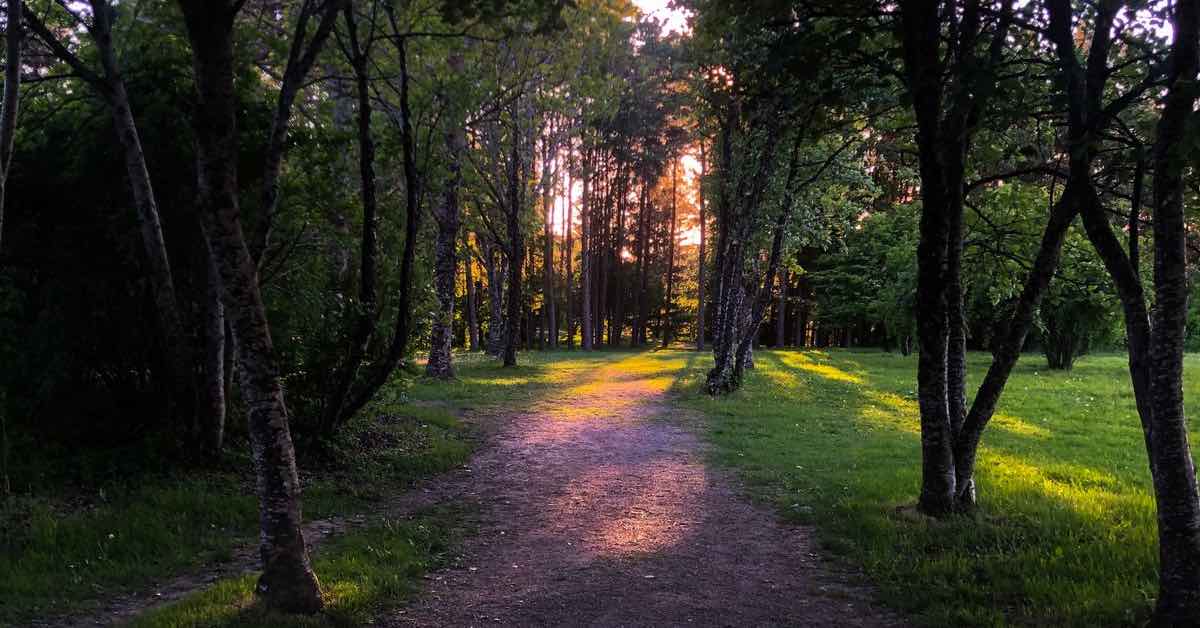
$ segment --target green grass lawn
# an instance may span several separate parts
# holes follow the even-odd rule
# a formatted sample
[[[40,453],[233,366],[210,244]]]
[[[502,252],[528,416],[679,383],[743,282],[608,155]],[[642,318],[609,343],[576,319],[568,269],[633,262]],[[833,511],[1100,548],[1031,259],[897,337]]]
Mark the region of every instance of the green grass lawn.
[[[1154,510],[1140,428],[1134,412],[1123,355],[1089,356],[1068,373],[1047,371],[1040,356],[1028,355],[1016,370],[985,438],[979,464],[980,515],[935,522],[911,514],[919,482],[919,437],[915,392],[915,359],[872,351],[761,351],[743,390],[725,399],[709,399],[699,389],[712,358],[706,353],[675,351],[522,354],[520,367],[508,370],[480,355],[458,356],[459,379],[448,384],[419,379],[380,404],[386,420],[369,422],[333,448],[332,460],[346,459],[366,444],[384,442],[352,465],[315,465],[306,488],[306,519],[354,511],[422,476],[461,464],[471,450],[455,414],[519,410],[601,366],[621,362],[621,368],[665,382],[678,403],[706,414],[714,462],[736,469],[752,496],[774,505],[785,519],[815,525],[827,549],[862,567],[887,603],[930,625],[1133,625],[1146,619],[1156,592]],[[217,473],[195,478],[163,478],[139,487],[118,489],[78,511],[53,500],[8,501],[0,522],[21,522],[19,527],[0,525],[0,625],[35,616],[48,608],[69,609],[227,555],[233,544],[253,537],[256,506],[243,474]],[[331,612],[288,626],[360,625],[382,609],[402,602],[423,570],[444,562],[464,527],[462,510],[441,510],[403,521],[381,521],[324,545],[314,559]],[[262,615],[251,603],[252,576],[231,579],[140,619],[138,626],[248,626],[283,621]],[[970,370],[977,378],[986,369],[987,355],[971,355]],[[1193,408],[1200,399],[1200,380],[1192,379],[1185,390]],[[1200,370],[1200,356],[1188,356],[1188,372]]]
[[[867,351],[761,351],[743,390],[726,399],[709,399],[698,391],[709,359],[696,363],[676,390],[684,403],[707,413],[716,462],[737,469],[751,493],[775,505],[786,519],[815,525],[826,547],[858,564],[881,589],[886,602],[931,625],[986,625],[1019,624],[1086,626],[1141,623],[1148,617],[1156,590],[1156,545],[1154,505],[1139,422],[1135,415],[1124,355],[1088,356],[1070,372],[1048,371],[1041,356],[1027,355],[1016,369],[985,436],[978,466],[979,516],[932,522],[910,513],[919,488],[919,437],[914,358]],[[985,370],[990,356],[974,353],[968,362],[975,383]],[[1200,379],[1191,377],[1185,389],[1192,409],[1200,402]],[[1187,371],[1200,372],[1200,356],[1188,356]]]
[[[210,587],[178,602],[148,612],[131,622],[131,628],[253,628],[267,626],[278,628],[307,628],[360,626],[369,623],[382,611],[402,603],[414,590],[420,575],[453,559],[452,547],[465,532],[463,510],[443,508],[424,513],[408,520],[384,520],[365,529],[353,531],[323,545],[314,553],[314,569],[319,575],[326,607],[322,613],[313,616],[280,615],[267,612],[254,602],[253,590],[257,574],[221,580]]]
[[[142,473],[80,487],[0,498],[0,626],[25,624],[29,619],[74,612],[86,612],[103,600],[200,567],[230,560],[234,547],[253,542],[258,524],[251,463],[246,452],[235,447],[219,467],[166,474]],[[369,414],[375,419],[355,422],[344,434],[321,450],[300,454],[305,519],[310,520],[368,510],[382,498],[403,490],[414,480],[461,465],[473,450],[469,435],[452,406],[403,405],[391,400],[376,405]]]

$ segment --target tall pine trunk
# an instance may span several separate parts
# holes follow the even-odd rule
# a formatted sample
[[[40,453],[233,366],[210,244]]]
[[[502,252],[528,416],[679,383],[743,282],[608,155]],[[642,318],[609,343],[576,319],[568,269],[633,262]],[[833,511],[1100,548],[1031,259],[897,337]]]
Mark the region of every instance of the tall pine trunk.
[[[664,328],[662,332],[662,347],[667,348],[672,340],[673,332],[673,314],[672,310],[674,290],[674,268],[676,240],[677,200],[677,159],[673,159],[671,169],[672,182],[671,186],[671,206],[667,242],[668,246],[667,275],[667,282],[664,321]]]
[[[698,259],[697,282],[696,345],[698,351],[704,350],[705,343],[706,327],[705,313],[706,309],[706,296],[705,292],[706,284],[705,270],[706,266],[706,220],[704,196],[704,182],[706,178],[706,156],[704,142],[700,142],[700,178],[697,184],[698,200],[699,244]]]
[[[568,349],[574,349],[575,324],[573,301],[574,272],[573,268],[574,254],[574,217],[573,184],[571,180],[568,167],[566,190],[566,218],[564,224],[566,240],[563,252],[564,272],[565,300],[566,341]]]
[[[552,167],[553,148],[546,138],[547,143],[543,150],[543,170],[542,174],[544,221],[543,280],[543,307],[544,331],[547,335],[549,349],[556,349],[558,342],[556,323],[557,318],[553,268],[554,254],[553,240],[554,178],[558,171]],[[553,136],[553,130],[548,134]]]
[[[585,155],[582,187],[581,210],[581,278],[580,282],[581,298],[581,348],[586,351],[590,351],[593,347],[592,288],[592,258],[590,250],[592,237],[590,223],[594,209],[590,187],[591,181],[591,158]]]

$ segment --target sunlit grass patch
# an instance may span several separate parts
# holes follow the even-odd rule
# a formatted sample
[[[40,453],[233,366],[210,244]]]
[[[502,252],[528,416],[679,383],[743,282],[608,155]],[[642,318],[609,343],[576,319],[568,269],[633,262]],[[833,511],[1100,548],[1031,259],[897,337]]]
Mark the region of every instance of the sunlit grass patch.
[[[677,387],[688,405],[707,413],[714,460],[736,468],[752,494],[775,505],[786,519],[815,524],[827,549],[844,555],[863,566],[889,603],[914,614],[916,621],[932,625],[1060,624],[1065,626],[1134,625],[1146,619],[1155,595],[1157,558],[1154,509],[1140,426],[1133,407],[1124,355],[1087,356],[1069,373],[1047,371],[1040,356],[1028,355],[1016,369],[984,438],[977,473],[981,508],[978,515],[935,522],[902,514],[915,502],[920,479],[919,416],[915,395],[916,359],[869,350],[825,352],[760,351],[743,389],[726,399],[710,399],[699,391],[708,358],[695,364]],[[1200,402],[1200,379],[1189,378],[1184,387],[1189,408]],[[986,370],[988,355],[970,355],[970,374],[977,378]],[[1187,357],[1188,373],[1200,368],[1198,356]]]
[[[254,602],[253,589],[257,574],[221,580],[208,589],[138,617],[131,625],[136,628],[201,628],[266,626],[297,627],[357,626],[368,623],[384,610],[402,604],[415,589],[420,576],[450,559],[453,545],[463,532],[461,512],[440,509],[409,520],[386,520],[369,528],[351,532],[322,546],[314,558],[314,567],[321,581],[326,608],[321,614],[310,617],[285,616],[266,612]]]

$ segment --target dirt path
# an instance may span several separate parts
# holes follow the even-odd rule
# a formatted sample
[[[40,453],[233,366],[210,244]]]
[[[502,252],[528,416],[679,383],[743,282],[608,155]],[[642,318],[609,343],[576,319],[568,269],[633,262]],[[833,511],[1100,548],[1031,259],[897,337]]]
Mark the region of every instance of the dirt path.
[[[483,509],[480,533],[467,542],[460,566],[430,576],[428,589],[408,608],[395,612],[381,622],[391,626],[652,626],[677,625],[722,626],[800,625],[877,626],[903,625],[903,621],[872,603],[869,594],[844,571],[817,557],[810,529],[781,525],[774,515],[744,501],[730,477],[703,464],[703,443],[685,426],[696,422],[668,405],[662,381],[624,373],[616,365],[589,374],[586,380],[507,422],[474,460],[462,494],[479,502]]]

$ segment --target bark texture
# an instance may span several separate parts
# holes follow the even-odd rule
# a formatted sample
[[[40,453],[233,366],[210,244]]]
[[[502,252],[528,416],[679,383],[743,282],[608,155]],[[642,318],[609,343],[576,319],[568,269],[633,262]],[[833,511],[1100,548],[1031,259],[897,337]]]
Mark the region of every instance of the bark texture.
[[[453,329],[457,272],[457,239],[461,220],[460,215],[459,190],[462,182],[461,155],[466,146],[466,133],[456,118],[445,136],[448,158],[448,174],[440,207],[433,212],[437,226],[434,266],[434,280],[437,304],[431,329],[431,345],[426,372],[429,376],[440,379],[448,379],[454,376],[452,357]],[[462,55],[454,52],[447,61],[452,71],[461,72],[463,65]]]
[[[241,389],[247,411],[260,505],[260,550],[264,568],[255,591],[269,606],[286,612],[316,613],[323,605],[318,584],[311,567],[301,530],[300,488],[284,396],[276,369],[271,338],[258,284],[256,265],[247,248],[239,218],[237,172],[236,98],[234,87],[234,20],[237,6],[226,3],[181,0],[188,36],[191,42],[198,102],[193,119],[196,141],[199,203],[202,224],[222,282],[224,302],[236,341]]]
[[[24,4],[23,0],[8,0],[8,19],[5,31],[6,50],[5,69],[5,79],[0,114],[0,245],[2,245],[5,201],[14,143],[19,103],[23,39],[24,35],[23,20]]]

